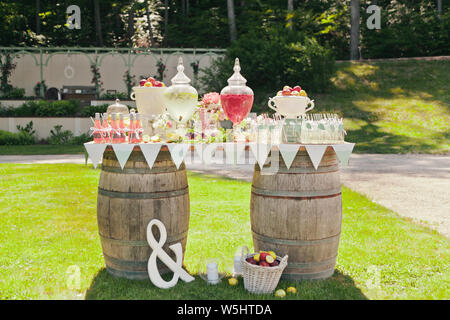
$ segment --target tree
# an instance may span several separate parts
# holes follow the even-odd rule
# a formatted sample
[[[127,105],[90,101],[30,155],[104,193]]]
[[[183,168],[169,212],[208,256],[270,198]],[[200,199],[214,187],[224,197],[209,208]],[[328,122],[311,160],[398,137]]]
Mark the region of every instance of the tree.
[[[36,0],[36,34],[40,34],[41,30],[40,32],[40,18],[39,14],[40,12],[40,0]]]
[[[438,16],[441,21],[442,7],[442,0],[437,0],[437,6]]]
[[[167,45],[168,35],[168,15],[169,11],[168,4],[168,0],[165,0],[164,7],[165,5],[164,20],[164,45]]]
[[[149,35],[150,39],[151,47],[154,47],[155,45],[155,44],[152,27],[151,22],[149,9],[149,5],[148,0],[146,0],[144,1],[145,5],[145,8],[147,20],[148,26]]]
[[[95,18],[96,31],[97,45],[101,47],[103,47],[103,42],[102,31],[100,15],[99,2],[98,0],[94,0],[94,4]]]
[[[351,24],[350,47],[350,60],[357,60],[359,57],[359,46],[360,24],[360,1],[358,0],[351,0]]]
[[[292,14],[292,13],[294,10],[293,0],[288,0],[287,11],[288,9],[288,15]],[[292,29],[292,17],[289,17],[288,22],[288,28],[291,29]]]
[[[134,11],[135,9],[134,4],[134,0],[132,0],[130,4],[130,7],[128,13],[128,20],[127,35],[127,39],[130,47],[134,46],[133,45],[133,41],[132,37],[133,37],[135,31],[134,26],[134,16],[135,12]]]
[[[235,41],[237,38],[237,34],[235,17],[234,6],[233,0],[227,0],[227,6],[228,18],[230,37],[231,41]]]

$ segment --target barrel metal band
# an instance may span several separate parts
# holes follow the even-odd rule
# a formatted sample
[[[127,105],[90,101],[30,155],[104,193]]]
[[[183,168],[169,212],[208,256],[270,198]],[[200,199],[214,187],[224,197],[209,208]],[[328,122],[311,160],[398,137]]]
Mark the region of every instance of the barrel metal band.
[[[149,279],[149,275],[147,270],[143,271],[140,271],[118,270],[108,266],[106,266],[106,268],[107,272],[108,272],[114,276],[134,280],[147,280]],[[158,270],[160,274],[165,274],[171,272],[171,270],[166,267],[164,268],[159,268],[158,266]]]
[[[103,241],[116,245],[128,246],[143,247],[149,247],[149,245],[147,241],[129,240],[122,240],[109,238],[104,236],[100,234],[101,241],[103,242]],[[185,232],[171,236],[167,237],[166,243],[175,243],[180,241],[184,238],[187,237],[188,231],[185,231]]]
[[[172,173],[185,170],[185,167],[180,166],[180,168],[176,170],[176,167],[154,167],[150,169],[151,168],[127,168],[121,169],[120,167],[102,166],[102,171],[114,173],[127,174],[155,174],[168,173]]]
[[[252,194],[275,198],[284,198],[299,199],[322,198],[328,198],[335,197],[341,195],[341,187],[333,189],[317,191],[282,191],[262,189],[256,187],[252,185]]]
[[[300,269],[306,269],[315,267],[324,266],[335,263],[337,256],[338,255],[326,260],[315,262],[303,263],[293,262],[289,261],[289,265],[288,263],[289,268]]]
[[[142,261],[137,261],[123,260],[111,257],[105,254],[103,254],[106,261],[108,261],[118,266],[128,268],[128,267],[133,268],[145,268],[145,270],[147,270],[148,264],[148,260]],[[158,265],[158,269],[164,270],[169,268],[168,267],[163,265]],[[136,272],[140,272],[135,270],[134,270]],[[158,264],[160,264],[159,261]]]
[[[278,168],[277,173],[288,174],[299,174],[297,173],[306,174],[313,174],[334,173],[339,171],[339,170],[335,165],[331,166],[321,166],[316,170],[311,169],[313,168],[301,167],[292,167],[292,165],[289,169],[282,167],[278,164]],[[263,170],[272,168],[270,167],[272,166],[265,167],[264,165]],[[257,165],[255,169],[257,171],[261,171]]]
[[[149,276],[147,271],[127,271],[117,270],[113,268],[106,266],[106,268],[107,272],[114,276],[133,280],[148,280]]]
[[[337,234],[333,236],[327,238],[314,240],[298,240],[282,239],[264,236],[259,234],[252,230],[253,237],[257,239],[258,240],[268,243],[296,246],[301,245],[305,245],[303,246],[322,244],[333,242],[337,242],[338,241],[340,236],[340,232]]]
[[[105,260],[106,260],[116,265],[124,267],[136,267],[147,268],[148,260],[142,261],[135,261],[123,260],[111,257],[103,253]]]
[[[98,191],[99,195],[107,196],[112,198],[135,199],[156,199],[174,197],[183,195],[188,194],[188,186],[183,189],[171,191],[158,192],[148,193],[150,192],[142,193],[138,193],[120,192],[101,189],[99,186]]]

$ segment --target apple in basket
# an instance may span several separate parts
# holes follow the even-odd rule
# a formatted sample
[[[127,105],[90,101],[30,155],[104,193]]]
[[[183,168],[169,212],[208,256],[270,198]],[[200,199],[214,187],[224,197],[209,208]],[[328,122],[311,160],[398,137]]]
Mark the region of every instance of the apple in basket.
[[[246,259],[247,262],[254,265],[258,265],[264,267],[274,267],[279,265],[281,261],[277,260],[277,256],[275,252],[271,251],[260,251],[260,252],[253,255],[253,256]]]

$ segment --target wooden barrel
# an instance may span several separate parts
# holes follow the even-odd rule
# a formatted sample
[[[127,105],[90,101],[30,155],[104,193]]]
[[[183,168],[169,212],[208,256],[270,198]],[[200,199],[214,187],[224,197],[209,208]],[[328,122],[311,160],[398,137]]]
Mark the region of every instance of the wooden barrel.
[[[253,178],[251,198],[251,223],[253,239],[255,250],[274,250],[279,256],[289,255],[288,265],[283,274],[282,278],[295,280],[327,278],[333,274],[337,255],[342,219],[342,210],[341,187],[338,166],[338,160],[333,149],[328,147],[317,170],[315,170],[305,148],[301,147],[290,168],[287,167],[279,154],[278,159],[279,171],[273,175],[263,175],[256,164]],[[270,166],[267,161],[264,167]]]
[[[134,148],[123,170],[121,168],[112,148],[108,147],[104,153],[98,190],[97,213],[99,232],[107,271],[115,276],[131,279],[148,279],[147,265],[151,250],[146,238],[146,231],[148,223],[155,218],[161,220],[167,231],[167,240],[163,247],[166,252],[175,260],[175,256],[168,246],[181,241],[184,255],[187,239],[190,210],[188,186],[186,171],[184,163],[177,169],[166,146],[162,148],[151,170],[138,146]],[[161,274],[169,272],[168,268],[158,260],[158,268]],[[159,241],[159,230],[154,226],[155,239]]]

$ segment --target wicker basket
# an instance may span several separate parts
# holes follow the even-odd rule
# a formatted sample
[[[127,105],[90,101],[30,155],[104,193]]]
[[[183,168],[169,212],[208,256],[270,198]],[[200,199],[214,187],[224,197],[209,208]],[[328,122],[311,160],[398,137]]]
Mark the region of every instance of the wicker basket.
[[[242,274],[244,282],[244,286],[249,292],[259,294],[265,294],[272,293],[275,289],[285,268],[287,265],[288,256],[286,255],[282,258],[277,255],[277,260],[281,261],[278,266],[270,267],[263,267],[258,265],[254,265],[247,262],[246,259],[255,255],[256,254],[250,254],[247,245],[242,248],[241,260],[242,268]]]

